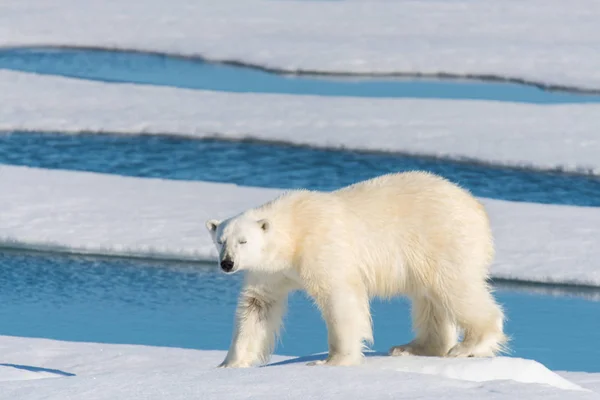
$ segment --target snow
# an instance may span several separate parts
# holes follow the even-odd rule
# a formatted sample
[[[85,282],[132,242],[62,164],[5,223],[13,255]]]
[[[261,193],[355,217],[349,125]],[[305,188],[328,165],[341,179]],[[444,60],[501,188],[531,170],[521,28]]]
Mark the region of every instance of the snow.
[[[0,366],[0,399],[19,399],[23,400],[81,398],[96,400],[120,398],[134,399],[188,399],[192,398],[271,399],[397,399],[425,398],[464,399],[594,399],[598,395],[587,388],[600,382],[600,374],[568,373],[569,380],[531,360],[504,358],[492,360],[464,359],[435,359],[375,356],[366,358],[363,365],[356,367],[307,367],[306,360],[315,357],[274,357],[272,365],[262,368],[240,369],[220,369],[214,367],[224,358],[224,352],[125,345],[62,342],[51,340],[0,336],[0,352],[4,361]],[[585,383],[583,387],[576,382],[581,379]]]
[[[399,362],[394,358],[386,357],[380,357],[369,361],[368,365],[405,372],[415,372],[425,374],[441,376],[454,379],[478,382],[483,382],[493,380],[513,380],[518,382],[529,383],[543,382],[564,389],[577,389],[571,382],[560,379],[556,379],[556,375],[539,363],[524,359],[503,357],[489,358],[475,358],[471,360],[459,360],[448,358],[407,357]]]
[[[0,387],[2,386],[2,382],[22,380],[44,379],[59,376],[66,376],[58,372],[53,372],[50,370],[31,367],[14,364],[0,363]]]
[[[595,392],[600,393],[600,374],[594,373],[572,372],[562,371],[558,373],[563,377],[569,380],[578,384],[583,387],[591,390]]]
[[[421,154],[546,169],[559,169],[600,174],[600,137],[597,130],[600,119],[600,104],[574,105],[536,105],[481,101],[395,99],[326,98],[315,96],[302,96],[224,93],[124,84],[109,84],[5,71],[0,71],[0,131],[21,130],[79,132],[103,132],[167,134],[234,139],[248,138],[320,147],[357,149]]]
[[[227,59],[292,70],[346,71],[353,72],[406,72],[470,74],[485,74],[514,77],[554,84],[600,89],[600,31],[596,28],[600,15],[600,3],[594,0],[509,0],[499,2],[495,0],[371,1],[286,1],[248,0],[243,2],[202,0],[149,1],[57,0],[50,3],[44,0],[3,0],[0,6],[0,46],[57,45],[100,46],[110,48],[126,48],[189,55],[200,55],[219,60]]]
[[[215,260],[216,252],[203,224],[211,218],[224,218],[263,203],[280,194],[280,190],[243,187],[228,184],[133,178],[112,175],[6,166],[0,168],[0,246],[7,247],[82,253],[182,260]],[[538,282],[567,283],[600,286],[599,251],[596,241],[600,234],[600,213],[597,208],[545,205],[482,199],[489,211],[496,240],[497,256],[491,270],[494,277]]]

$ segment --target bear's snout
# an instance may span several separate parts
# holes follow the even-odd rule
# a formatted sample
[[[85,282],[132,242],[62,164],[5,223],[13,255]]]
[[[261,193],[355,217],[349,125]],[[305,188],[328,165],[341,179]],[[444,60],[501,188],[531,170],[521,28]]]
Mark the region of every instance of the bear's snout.
[[[232,271],[234,266],[234,262],[230,259],[226,258],[227,259],[222,260],[220,264],[222,270],[226,272],[230,272]]]

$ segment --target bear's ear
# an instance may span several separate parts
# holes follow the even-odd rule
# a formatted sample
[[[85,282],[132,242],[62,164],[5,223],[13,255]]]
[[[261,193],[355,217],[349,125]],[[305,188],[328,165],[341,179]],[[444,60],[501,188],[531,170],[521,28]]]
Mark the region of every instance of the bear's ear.
[[[206,221],[206,227],[208,230],[208,231],[212,233],[216,231],[217,228],[221,221],[213,219],[211,220]]]
[[[270,228],[270,223],[269,221],[265,219],[262,219],[258,221],[258,223],[261,229],[265,232],[267,232]]]

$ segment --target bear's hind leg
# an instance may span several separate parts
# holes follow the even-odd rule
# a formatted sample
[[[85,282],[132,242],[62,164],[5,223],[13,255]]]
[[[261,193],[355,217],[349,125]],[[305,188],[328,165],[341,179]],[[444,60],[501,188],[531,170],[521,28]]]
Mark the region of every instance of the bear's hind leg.
[[[449,350],[457,343],[457,330],[452,318],[444,307],[438,302],[429,297],[424,296],[413,299],[411,313],[412,311],[413,328],[416,332],[416,336],[414,340],[404,345],[395,346],[390,349],[389,354],[393,356],[413,355],[422,356],[445,356]]]
[[[463,340],[455,346],[448,352],[448,356],[453,357],[493,357],[498,353],[504,351],[507,339],[503,331],[503,323],[504,317],[502,309],[495,301],[486,284],[483,288],[470,292],[465,292],[459,301],[457,301],[455,310],[458,324],[463,330]]]

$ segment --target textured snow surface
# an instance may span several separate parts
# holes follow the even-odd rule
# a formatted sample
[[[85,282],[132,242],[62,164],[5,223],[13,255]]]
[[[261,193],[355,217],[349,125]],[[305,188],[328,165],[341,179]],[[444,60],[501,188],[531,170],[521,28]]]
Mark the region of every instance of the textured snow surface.
[[[227,217],[265,202],[280,194],[280,190],[243,187],[227,184],[134,178],[90,173],[3,166],[0,170],[0,244],[5,247],[28,248],[83,253],[136,256],[173,259],[215,260],[216,252],[203,224],[207,219]],[[600,210],[596,208],[533,204],[483,199],[489,211],[496,240],[497,256],[491,270],[494,277],[543,282],[586,284],[600,286],[599,250],[596,242],[600,235]]]
[[[64,342],[49,340],[0,336],[0,399],[32,400],[37,399],[77,399],[96,400],[121,398],[134,399],[189,399],[194,398],[223,399],[339,399],[411,399],[416,397],[426,399],[512,399],[516,398],[539,399],[596,399],[599,395],[574,383],[580,378],[591,386],[600,381],[599,374],[569,373],[569,381],[534,361],[522,359],[499,358],[494,360],[460,359],[450,360],[383,356],[367,357],[363,365],[356,367],[307,367],[305,358],[274,357],[275,365],[262,368],[240,369],[219,369],[214,367],[223,359],[225,353],[221,351],[205,351],[139,346]]]
[[[250,138],[322,147],[391,151],[458,158],[467,158],[486,162],[543,168],[584,171],[600,174],[600,134],[600,104],[576,105],[534,105],[479,101],[395,99],[328,98],[309,96],[222,93],[124,84],[109,84],[5,71],[0,72],[0,130],[26,130],[80,132],[158,133],[188,135],[196,137]]]
[[[600,89],[600,31],[597,27],[600,16],[600,2],[593,0],[532,0],[334,1],[220,0],[125,1],[111,0],[3,0],[0,4],[0,46],[40,45],[72,45],[149,50],[181,54],[200,54],[213,59],[231,59],[288,69],[371,72],[382,71],[471,73],[518,77],[547,83],[573,85]]]

